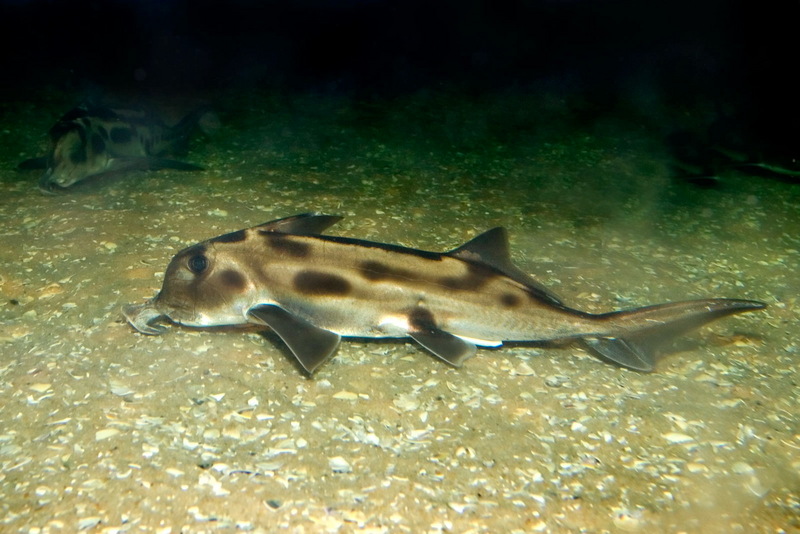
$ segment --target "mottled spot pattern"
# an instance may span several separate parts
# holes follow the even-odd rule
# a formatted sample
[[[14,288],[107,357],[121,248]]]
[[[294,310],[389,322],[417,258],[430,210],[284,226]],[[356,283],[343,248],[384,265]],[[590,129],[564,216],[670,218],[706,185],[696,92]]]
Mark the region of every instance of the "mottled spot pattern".
[[[301,242],[283,234],[260,230],[259,233],[264,236],[268,245],[274,250],[279,253],[299,258],[308,257],[311,252],[311,248],[308,244]]]
[[[91,144],[93,153],[97,154],[101,153],[105,151],[106,144],[101,135],[97,134],[98,133],[93,133],[91,137]]]
[[[78,130],[80,133],[81,143],[75,145],[70,148],[68,156],[71,163],[76,164],[81,164],[87,160],[86,148],[85,133],[83,130]]]
[[[409,315],[409,324],[412,331],[424,332],[425,331],[431,331],[436,329],[436,324],[432,314],[428,309],[418,307],[413,309]]]
[[[231,269],[227,269],[219,274],[221,283],[225,286],[226,289],[237,292],[243,291],[247,285],[245,277],[237,271]]]
[[[399,269],[377,261],[364,261],[359,264],[359,272],[363,278],[372,281],[407,281],[414,279],[413,272],[405,269]]]
[[[514,308],[518,307],[521,303],[521,299],[517,295],[510,293],[503,293],[500,297],[500,302],[503,307],[510,308]]]
[[[442,277],[438,280],[441,285],[452,290],[469,291],[476,291],[485,285],[493,278],[499,276],[494,271],[482,265],[470,263],[467,263],[467,273],[460,277]]]
[[[344,278],[333,274],[310,270],[300,272],[294,277],[293,286],[299,293],[312,296],[340,296],[347,295],[351,290],[351,283]]]

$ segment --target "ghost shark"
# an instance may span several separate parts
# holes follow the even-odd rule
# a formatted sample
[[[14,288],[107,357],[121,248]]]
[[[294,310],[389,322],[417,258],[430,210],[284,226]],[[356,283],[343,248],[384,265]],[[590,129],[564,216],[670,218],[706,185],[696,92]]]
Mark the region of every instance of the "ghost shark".
[[[136,170],[154,170],[167,168],[186,171],[202,170],[201,166],[163,157],[167,154],[180,150],[202,117],[211,112],[206,106],[192,112],[174,126],[169,127],[152,115],[142,110],[121,109],[85,104],[75,108],[63,115],[49,131],[50,147],[48,155],[23,161],[17,167],[22,170],[45,169],[38,185],[43,192],[50,193],[65,189],[87,179],[117,172]]]
[[[179,324],[194,327],[255,324],[271,328],[283,341],[310,375],[336,351],[342,336],[371,338],[410,337],[441,360],[457,367],[476,353],[476,346],[497,347],[507,341],[577,340],[601,359],[641,372],[654,369],[656,351],[663,343],[723,316],[765,308],[765,303],[732,299],[708,299],[669,303],[596,315],[571,308],[511,263],[505,229],[492,228],[450,252],[439,253],[356,239],[321,234],[342,217],[308,213],[277,220],[212,238],[178,252],[168,265],[160,292],[146,304],[125,306],[123,313],[132,326],[142,333],[156,336],[166,330],[157,322],[164,318]]]

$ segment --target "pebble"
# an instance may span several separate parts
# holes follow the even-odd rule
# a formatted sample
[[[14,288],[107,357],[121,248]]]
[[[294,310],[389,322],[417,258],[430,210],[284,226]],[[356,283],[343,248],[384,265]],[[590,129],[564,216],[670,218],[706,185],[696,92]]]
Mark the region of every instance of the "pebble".
[[[737,474],[742,475],[751,475],[755,473],[755,471],[753,467],[747,463],[739,461],[741,462],[735,462],[732,467],[732,471]]]
[[[95,433],[95,441],[99,441],[110,438],[119,434],[120,434],[120,430],[113,428],[107,428],[100,430]]]
[[[358,395],[353,392],[343,390],[338,392],[333,395],[333,398],[339,400],[353,401],[358,400]]]
[[[562,386],[568,382],[569,378],[565,376],[561,375],[550,375],[545,378],[544,382],[546,386],[554,388],[558,388]]]
[[[670,432],[662,435],[662,437],[672,444],[681,444],[690,442],[695,440],[694,438],[686,434],[673,432]]]
[[[341,456],[337,456],[335,457],[329,458],[329,465],[331,470],[335,473],[349,473],[353,471],[351,464]]]

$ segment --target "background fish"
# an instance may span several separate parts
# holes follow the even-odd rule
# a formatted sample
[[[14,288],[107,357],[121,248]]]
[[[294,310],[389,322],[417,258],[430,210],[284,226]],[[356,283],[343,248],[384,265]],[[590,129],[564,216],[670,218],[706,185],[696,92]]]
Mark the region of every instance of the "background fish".
[[[334,353],[342,336],[380,338],[409,336],[439,358],[456,367],[476,353],[476,345],[496,347],[507,341],[577,340],[601,358],[638,371],[651,371],[659,346],[692,329],[727,315],[764,308],[765,304],[749,300],[709,299],[664,304],[602,314],[591,314],[571,308],[511,263],[505,230],[497,227],[444,254],[361,240],[319,235],[341,217],[315,214],[302,214],[216,237],[180,251],[168,265],[161,291],[148,304],[126,307],[123,312],[134,328],[145,334],[160,334],[164,329],[154,323],[163,317],[193,327],[256,324],[270,327],[280,336],[309,374]]]
[[[771,123],[768,131],[760,131],[751,124],[752,120],[738,114],[724,114],[720,113],[704,132],[697,132],[687,129],[672,132],[665,140],[671,159],[670,163],[675,175],[702,187],[715,187],[720,185],[720,175],[729,171],[739,171],[749,175],[781,180],[792,183],[800,183],[800,152],[794,139],[790,136],[778,136],[776,140]]]
[[[48,192],[69,187],[84,180],[114,172],[133,170],[153,170],[165,168],[190,171],[203,170],[200,166],[163,157],[181,151],[201,117],[211,112],[206,106],[192,112],[171,128],[152,115],[142,111],[87,105],[82,105],[66,113],[49,131],[50,151],[47,156],[26,160],[19,164],[20,169],[46,169],[39,183],[41,190]]]

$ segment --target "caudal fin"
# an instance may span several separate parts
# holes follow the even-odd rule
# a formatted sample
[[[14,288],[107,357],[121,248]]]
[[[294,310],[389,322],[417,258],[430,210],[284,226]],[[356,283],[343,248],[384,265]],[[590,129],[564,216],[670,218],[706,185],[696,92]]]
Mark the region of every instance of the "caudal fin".
[[[762,309],[766,307],[764,303],[756,301],[729,299],[708,299],[664,304],[604,314],[598,317],[614,324],[616,334],[584,337],[582,341],[585,346],[601,358],[631,369],[647,372],[654,370],[655,356],[660,347],[682,335],[715,320],[729,315]]]

